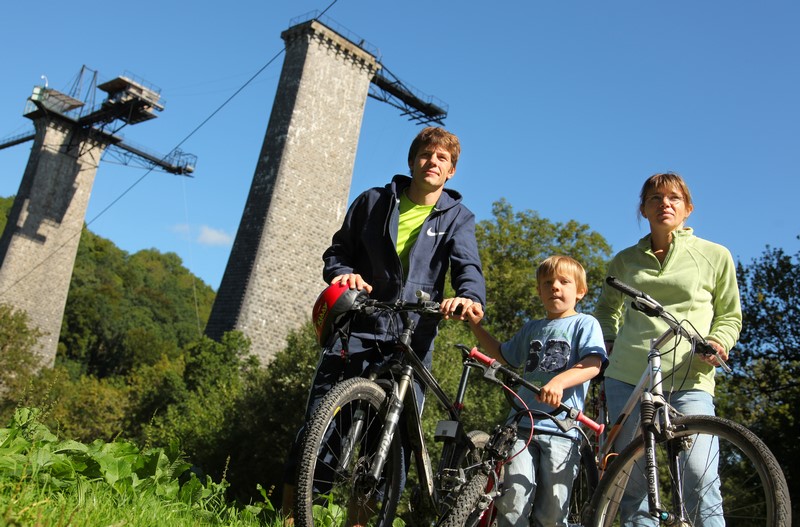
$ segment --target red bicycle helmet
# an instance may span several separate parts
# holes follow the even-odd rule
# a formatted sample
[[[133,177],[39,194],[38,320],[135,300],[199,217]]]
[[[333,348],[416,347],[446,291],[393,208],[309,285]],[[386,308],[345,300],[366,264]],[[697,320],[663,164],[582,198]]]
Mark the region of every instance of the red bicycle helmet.
[[[323,345],[327,342],[340,318],[357,304],[363,302],[369,294],[364,290],[351,289],[345,284],[337,283],[329,286],[320,293],[314,305],[312,313],[312,320],[319,344]]]

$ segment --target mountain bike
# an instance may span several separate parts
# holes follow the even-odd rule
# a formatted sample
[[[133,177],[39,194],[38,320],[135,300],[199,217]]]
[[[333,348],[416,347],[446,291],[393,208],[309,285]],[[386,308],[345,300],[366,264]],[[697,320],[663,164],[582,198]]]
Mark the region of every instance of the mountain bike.
[[[594,453],[584,427],[597,436],[603,433],[604,425],[595,422],[581,411],[563,404],[549,412],[529,409],[517,394],[515,389],[522,385],[538,395],[540,388],[525,379],[510,368],[502,365],[499,361],[485,355],[476,348],[470,349],[462,347],[466,362],[484,370],[484,379],[502,386],[515,413],[505,424],[497,426],[484,447],[481,462],[477,468],[470,471],[471,477],[459,490],[452,507],[442,514],[436,527],[485,527],[493,524],[495,518],[494,499],[501,495],[503,484],[503,467],[516,453],[514,448],[518,435],[518,425],[523,419],[544,418],[552,420],[565,435],[573,429],[578,429],[581,443],[581,467],[578,480],[586,493],[591,492],[597,485],[597,470]],[[579,517],[580,501],[571,506],[571,516]],[[535,429],[531,427],[528,443],[532,440]]]
[[[391,526],[401,493],[401,478],[405,472],[401,455],[401,434],[406,434],[416,463],[419,486],[412,503],[415,516],[425,518],[430,525],[450,504],[449,498],[466,482],[468,475],[464,467],[475,466],[482,446],[489,436],[481,431],[465,432],[460,417],[472,363],[465,361],[455,397],[452,401],[410,345],[417,324],[411,314],[416,313],[423,317],[440,317],[439,304],[420,291],[416,302],[384,302],[368,299],[353,307],[354,314],[401,316],[402,326],[391,342],[393,352],[390,360],[364,377],[348,379],[337,384],[323,398],[307,424],[300,455],[295,506],[295,523],[300,526],[325,525],[358,525]],[[414,382],[415,378],[422,382],[433,401],[439,401],[448,416],[436,425],[435,440],[442,442],[442,452],[435,472],[424,436]]]
[[[694,353],[716,355],[714,348],[686,321],[680,321],[648,295],[612,277],[607,277],[608,284],[631,297],[631,307],[648,316],[661,318],[669,326],[659,337],[651,340],[648,365],[619,417],[600,441],[598,459],[602,477],[583,515],[585,527],[609,527],[614,524],[624,490],[646,493],[650,514],[663,525],[686,526],[706,525],[787,527],[791,525],[790,496],[785,478],[775,457],[754,433],[735,422],[715,416],[681,414],[672,407],[662,387],[661,356],[671,351],[663,349],[683,338],[691,340]],[[617,455],[613,454],[613,444],[624,422],[631,417],[637,403],[641,403],[639,432],[633,441]],[[716,475],[712,486],[702,487],[689,483],[691,471],[685,469],[690,461],[696,465],[702,463],[703,470]],[[723,500],[712,507],[702,507],[702,496],[717,486]],[[717,356],[723,370],[730,372],[730,368]]]

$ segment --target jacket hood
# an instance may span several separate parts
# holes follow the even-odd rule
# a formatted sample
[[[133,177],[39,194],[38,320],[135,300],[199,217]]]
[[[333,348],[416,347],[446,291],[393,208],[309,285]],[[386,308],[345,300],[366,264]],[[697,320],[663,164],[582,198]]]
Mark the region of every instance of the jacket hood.
[[[458,191],[451,189],[445,187],[441,195],[434,208],[438,211],[446,210],[455,206],[462,201],[462,196]],[[400,174],[396,174],[392,179],[391,183],[387,184],[386,187],[393,195],[397,200],[404,190],[410,186],[411,181],[411,177]]]

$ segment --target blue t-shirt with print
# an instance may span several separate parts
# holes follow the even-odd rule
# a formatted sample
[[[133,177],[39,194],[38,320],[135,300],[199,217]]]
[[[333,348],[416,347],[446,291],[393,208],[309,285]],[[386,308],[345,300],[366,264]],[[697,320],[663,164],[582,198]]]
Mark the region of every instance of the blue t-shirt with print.
[[[512,367],[518,368],[524,366],[524,378],[535,385],[542,386],[558,374],[570,368],[584,358],[594,355],[599,356],[605,365],[607,358],[601,329],[598,321],[590,315],[578,313],[568,317],[556,319],[544,319],[529,321],[508,341],[502,344],[500,349],[503,357]],[[564,391],[562,402],[568,406],[583,410],[589,381]],[[552,411],[553,407],[537,401],[534,393],[525,387],[520,387],[518,393],[529,408],[548,412]],[[536,418],[534,430],[546,431],[561,434],[554,422],[547,418]],[[529,429],[530,419],[522,418],[519,424],[521,429]],[[573,430],[569,435],[577,438],[577,431]],[[557,417],[565,417],[563,413]]]

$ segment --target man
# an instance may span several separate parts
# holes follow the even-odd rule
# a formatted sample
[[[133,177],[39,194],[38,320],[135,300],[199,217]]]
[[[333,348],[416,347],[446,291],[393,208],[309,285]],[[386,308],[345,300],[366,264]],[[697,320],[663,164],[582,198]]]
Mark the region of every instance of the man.
[[[411,176],[396,175],[388,185],[367,190],[357,197],[351,205],[340,229],[334,234],[331,246],[323,254],[323,277],[327,284],[347,284],[351,289],[364,290],[373,298],[382,301],[415,301],[418,289],[429,293],[432,300],[439,301],[445,318],[451,318],[460,307],[464,313],[475,303],[485,304],[485,285],[475,237],[474,215],[462,204],[459,192],[445,188],[445,183],[454,176],[460,151],[459,138],[442,128],[426,127],[416,137],[409,148],[408,161]],[[385,316],[361,316],[350,321],[350,341],[342,343],[334,333],[331,342],[323,343],[322,353],[309,394],[306,415],[306,422],[323,396],[339,381],[363,375],[370,367],[380,363],[391,354],[391,350],[383,350],[381,344],[392,338],[392,330],[400,323]],[[435,321],[420,318],[412,344],[426,366],[430,367],[437,326]],[[290,452],[284,477],[283,512],[288,515],[293,505],[295,475],[299,445],[303,431],[301,427]],[[449,268],[456,297],[443,299],[446,274]],[[415,385],[421,406],[423,398],[422,388]],[[408,467],[408,448],[404,452],[404,470]],[[465,321],[465,314],[455,317]]]

